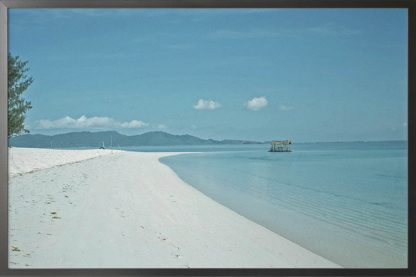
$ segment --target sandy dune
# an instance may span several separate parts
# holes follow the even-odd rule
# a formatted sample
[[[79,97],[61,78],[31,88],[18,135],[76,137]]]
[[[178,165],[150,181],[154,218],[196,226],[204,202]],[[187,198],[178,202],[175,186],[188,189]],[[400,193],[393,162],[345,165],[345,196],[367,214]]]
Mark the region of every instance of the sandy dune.
[[[337,267],[339,266],[305,249],[219,204],[182,181],[170,168],[160,163],[158,158],[176,153],[147,153],[119,152],[80,162],[45,169],[12,177],[10,183],[10,231],[9,246],[10,268],[149,268],[162,267],[167,268],[246,267]],[[12,172],[18,172],[17,165],[17,160],[10,164]],[[27,152],[48,151],[53,155],[55,150],[33,150]],[[19,150],[12,157],[22,154],[25,150]],[[32,156],[18,158],[29,161]]]

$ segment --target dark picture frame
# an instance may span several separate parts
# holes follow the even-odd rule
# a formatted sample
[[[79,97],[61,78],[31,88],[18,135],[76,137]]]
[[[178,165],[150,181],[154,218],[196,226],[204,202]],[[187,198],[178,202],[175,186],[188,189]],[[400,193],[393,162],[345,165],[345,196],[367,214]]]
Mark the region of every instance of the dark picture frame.
[[[416,22],[416,2],[409,0],[273,0],[130,0],[0,0],[0,275],[15,276],[31,275],[35,276],[78,275],[109,276],[113,275],[190,276],[227,276],[231,275],[242,276],[301,276],[305,275],[320,276],[407,276],[416,275],[416,243],[415,239],[416,203],[415,173],[412,169],[416,168],[415,157],[416,103],[415,99],[416,91],[416,58],[415,54]],[[313,8],[398,8],[407,9],[408,13],[408,140],[408,199],[408,269],[402,269],[280,269],[200,269],[196,268],[188,269],[8,269],[8,154],[7,121],[7,91],[8,9],[15,8]]]

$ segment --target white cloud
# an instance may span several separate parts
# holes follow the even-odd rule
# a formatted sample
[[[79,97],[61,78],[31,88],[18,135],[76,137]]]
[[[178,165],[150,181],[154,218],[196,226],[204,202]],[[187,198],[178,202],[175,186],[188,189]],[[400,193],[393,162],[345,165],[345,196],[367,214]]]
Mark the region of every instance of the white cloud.
[[[129,122],[124,122],[120,124],[121,127],[126,128],[139,128],[143,127],[148,126],[148,124],[142,121],[138,120],[133,120]]]
[[[56,120],[40,120],[38,124],[38,129],[72,129],[101,128],[139,128],[147,126],[149,124],[139,120],[134,120],[127,122],[120,122],[112,118],[106,117],[91,117],[89,118],[84,115],[78,118],[73,118],[69,116],[64,117]]]
[[[157,127],[159,129],[165,129],[168,127],[164,124],[158,124]]]
[[[257,111],[267,106],[268,102],[268,101],[265,96],[260,96],[262,97],[256,97],[248,101],[247,101],[246,105],[247,109],[255,111]]]
[[[197,103],[192,107],[197,110],[213,110],[218,108],[222,105],[216,101],[210,100],[199,99]]]
[[[280,105],[279,108],[281,111],[289,111],[293,109],[293,106]]]

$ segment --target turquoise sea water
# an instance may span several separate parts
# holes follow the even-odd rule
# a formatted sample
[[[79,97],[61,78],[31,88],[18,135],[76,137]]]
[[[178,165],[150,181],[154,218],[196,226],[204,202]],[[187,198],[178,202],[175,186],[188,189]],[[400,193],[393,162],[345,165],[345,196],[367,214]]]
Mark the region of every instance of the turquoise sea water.
[[[179,155],[160,159],[170,167],[185,181],[216,201],[257,223],[316,253],[345,267],[407,267],[407,142],[358,142],[356,143],[328,143],[294,144],[292,153],[273,153],[267,152],[269,145],[208,146],[192,147],[149,147],[128,149],[134,151],[198,151],[203,153]]]

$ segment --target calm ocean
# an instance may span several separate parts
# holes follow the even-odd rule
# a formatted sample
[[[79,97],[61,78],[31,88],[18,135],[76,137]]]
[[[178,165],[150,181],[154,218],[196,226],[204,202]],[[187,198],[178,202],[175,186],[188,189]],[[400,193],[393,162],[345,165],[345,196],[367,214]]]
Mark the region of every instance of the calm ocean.
[[[134,151],[198,151],[204,153],[180,155],[161,159],[161,161],[170,167],[186,182],[216,201],[257,223],[314,252],[345,267],[407,267],[407,142],[358,142],[354,143],[324,143],[294,144],[291,153],[268,153],[269,145],[210,146],[190,147],[145,147],[127,149]]]

